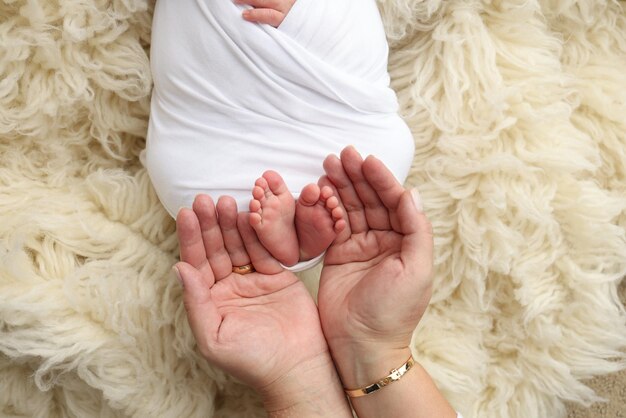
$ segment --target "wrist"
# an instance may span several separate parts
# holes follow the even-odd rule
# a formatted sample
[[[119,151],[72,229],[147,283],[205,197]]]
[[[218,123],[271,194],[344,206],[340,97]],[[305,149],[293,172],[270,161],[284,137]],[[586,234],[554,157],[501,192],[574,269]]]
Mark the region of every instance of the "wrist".
[[[404,364],[411,355],[410,347],[401,345],[395,346],[389,346],[385,344],[370,344],[366,345],[353,345],[339,349],[330,350],[342,383],[345,389],[354,389],[361,388],[376,382],[385,377],[393,370]]]
[[[299,364],[279,379],[258,390],[262,398],[265,409],[270,417],[300,417],[351,416],[350,408],[344,395],[342,386],[331,357],[327,351],[322,354]]]

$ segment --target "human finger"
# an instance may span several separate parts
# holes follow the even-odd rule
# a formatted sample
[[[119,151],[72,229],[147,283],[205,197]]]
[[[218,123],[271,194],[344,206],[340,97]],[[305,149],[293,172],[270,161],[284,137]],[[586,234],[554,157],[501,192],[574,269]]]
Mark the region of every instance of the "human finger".
[[[348,146],[341,152],[340,157],[343,166],[346,173],[352,182],[353,186],[363,205],[366,219],[368,224],[371,229],[382,230],[390,230],[390,225],[389,214],[386,207],[383,204],[377,193],[365,178],[362,171],[363,161],[361,156],[354,147]]]
[[[198,219],[207,259],[215,277],[218,281],[228,276],[232,271],[232,263],[229,255],[225,248],[221,230],[217,218],[217,214],[214,203],[210,196],[203,194],[198,194],[194,200],[192,207]]]
[[[399,200],[397,208],[397,213],[400,232],[403,234],[400,257],[405,265],[411,267],[414,271],[412,276],[418,278],[422,281],[422,285],[429,286],[433,268],[433,235],[432,226],[422,210],[421,198],[417,189],[411,189],[403,192]]]
[[[211,297],[211,291],[209,287],[205,285],[203,278],[198,270],[186,262],[179,262],[173,267],[172,271],[180,280],[183,287],[183,301],[190,327],[198,344],[199,349],[202,355],[207,358],[211,358],[212,346],[217,340],[218,332],[222,319]]]
[[[199,221],[195,212],[188,208],[183,208],[179,210],[176,219],[176,231],[179,243],[180,256],[180,260],[198,270],[206,286],[212,287],[215,281],[214,274],[208,261],[204,244],[202,237]]]
[[[405,190],[403,186],[399,183],[391,171],[378,159],[373,156],[368,156],[363,163],[362,168],[364,177],[375,191],[383,204],[388,209],[390,223],[394,231],[400,232],[400,227],[396,211],[401,197]]]
[[[323,166],[327,177],[333,184],[343,205],[349,221],[351,232],[357,234],[368,230],[368,226],[363,205],[353,185],[351,180],[346,173],[340,159],[334,155],[330,155],[324,161]]]
[[[250,259],[246,251],[237,227],[237,206],[235,200],[229,196],[223,196],[219,198],[216,208],[218,215],[218,219],[223,239],[224,245],[230,257],[233,266],[242,266],[250,264]]]
[[[283,12],[287,12],[292,6],[294,2],[290,0],[286,1],[287,0],[234,0],[234,4],[246,4],[255,8],[261,8],[272,9],[277,10]]]
[[[252,9],[247,9],[242,12],[242,17],[247,21],[255,23],[263,24],[267,24],[276,28],[281,24],[285,17],[285,13],[274,9],[262,8],[256,8]]]
[[[262,274],[275,274],[280,273],[283,269],[280,264],[266,249],[260,242],[256,233],[250,224],[249,213],[239,213],[237,219],[237,225],[246,251],[256,271]]]

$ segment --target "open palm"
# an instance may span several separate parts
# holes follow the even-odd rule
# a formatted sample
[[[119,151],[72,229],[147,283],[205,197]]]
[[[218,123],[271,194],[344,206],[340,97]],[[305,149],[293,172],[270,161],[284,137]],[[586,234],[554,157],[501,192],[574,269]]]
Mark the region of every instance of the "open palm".
[[[292,273],[283,270],[261,245],[243,214],[237,215],[234,201],[226,200],[218,202],[220,215],[218,224],[215,207],[209,196],[199,195],[194,202],[193,209],[182,209],[177,216],[177,231],[180,243],[181,261],[176,266],[185,280],[185,293],[184,298],[190,324],[201,353],[210,361],[256,389],[262,388],[284,375],[300,363],[327,351],[327,346],[322,333],[316,306],[303,284]],[[243,275],[232,273],[232,265],[245,265],[251,261],[259,271]]]
[[[369,156],[364,162],[355,149],[349,147],[342,152],[341,159],[330,155],[323,164],[327,174],[319,183],[335,187],[348,216],[348,227],[327,251],[318,294],[320,317],[325,335],[334,355],[342,357],[342,350],[351,351],[356,344],[363,346],[385,344],[390,348],[408,348],[412,334],[427,306],[431,292],[432,252],[432,233],[427,219],[417,206],[411,193],[401,186],[381,161]]]

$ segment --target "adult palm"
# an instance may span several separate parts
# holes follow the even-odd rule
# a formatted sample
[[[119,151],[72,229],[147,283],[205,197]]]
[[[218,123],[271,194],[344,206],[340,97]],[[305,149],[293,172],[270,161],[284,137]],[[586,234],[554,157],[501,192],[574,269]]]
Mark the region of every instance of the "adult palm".
[[[180,244],[181,261],[176,266],[184,280],[184,301],[190,325],[202,354],[210,361],[260,392],[286,375],[300,364],[326,353],[328,349],[321,330],[317,309],[305,287],[292,273],[283,270],[261,245],[244,215],[238,215],[233,199],[220,199],[217,211],[209,196],[199,194],[194,201],[193,210],[182,208],[177,217],[177,232]],[[243,265],[251,262],[260,271],[243,275],[232,273],[232,265]]]
[[[331,155],[324,161],[326,176],[320,180],[320,184],[333,186],[340,197],[348,218],[348,226],[327,251],[321,277],[318,301],[322,327],[336,363],[339,367],[347,361],[358,362],[377,352],[398,349],[408,351],[411,336],[425,310],[431,294],[432,250],[432,231],[428,221],[422,212],[418,195],[403,188],[388,169],[377,158],[369,157],[364,161],[351,146],[341,152],[341,159]]]

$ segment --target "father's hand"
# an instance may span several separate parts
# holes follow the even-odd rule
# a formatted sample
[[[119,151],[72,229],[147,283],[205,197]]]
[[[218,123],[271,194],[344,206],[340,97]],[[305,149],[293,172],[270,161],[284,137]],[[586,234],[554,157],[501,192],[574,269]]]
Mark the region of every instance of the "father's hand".
[[[190,325],[201,352],[208,360],[260,392],[268,412],[287,411],[303,416],[314,416],[307,407],[307,403],[322,411],[325,404],[339,416],[348,412],[345,400],[341,395],[340,385],[321,328],[317,309],[305,287],[296,276],[280,267],[259,242],[247,219],[247,214],[238,214],[233,198],[221,198],[216,208],[208,195],[197,195],[192,209],[181,209],[176,219],[181,261],[176,266],[184,284],[184,301]],[[247,265],[253,263],[258,271],[242,275],[233,273],[233,266]]]

